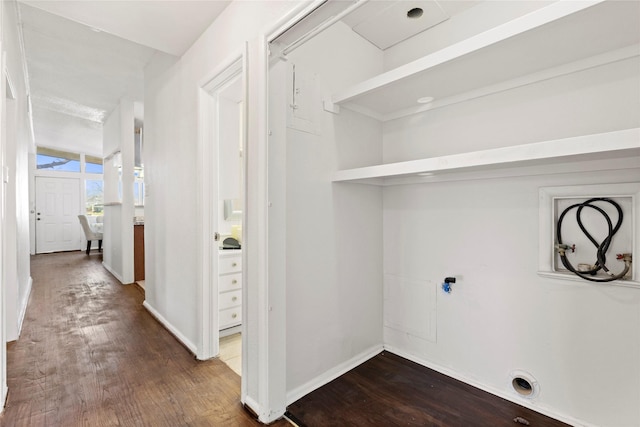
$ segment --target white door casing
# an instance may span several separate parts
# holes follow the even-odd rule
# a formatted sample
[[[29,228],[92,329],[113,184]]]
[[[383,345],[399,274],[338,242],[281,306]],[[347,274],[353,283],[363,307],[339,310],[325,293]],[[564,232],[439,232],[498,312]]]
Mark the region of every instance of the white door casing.
[[[218,286],[218,243],[213,236],[219,235],[218,213],[221,207],[219,182],[221,174],[227,175],[233,173],[233,169],[229,171],[221,170],[218,159],[225,154],[221,148],[221,138],[225,137],[224,127],[231,125],[237,135],[237,126],[231,123],[226,123],[220,108],[227,100],[222,99],[224,91],[239,78],[243,78],[245,66],[244,54],[240,54],[213,74],[213,77],[201,85],[200,102],[199,150],[201,154],[198,175],[202,206],[200,210],[202,214],[200,223],[202,240],[201,245],[201,263],[202,267],[199,293],[200,307],[199,319],[200,329],[197,358],[203,360],[216,356],[219,352]],[[242,98],[244,98],[244,88],[242,88]]]
[[[36,253],[47,253],[80,249],[81,239],[81,229],[77,216],[81,213],[80,206],[80,178],[36,177]]]

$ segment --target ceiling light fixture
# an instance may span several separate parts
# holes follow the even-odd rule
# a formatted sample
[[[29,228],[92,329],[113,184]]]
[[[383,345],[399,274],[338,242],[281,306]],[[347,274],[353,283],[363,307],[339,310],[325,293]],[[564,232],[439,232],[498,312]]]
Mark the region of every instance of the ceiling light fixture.
[[[418,103],[423,104],[427,104],[433,102],[435,98],[427,96],[428,97],[422,97],[417,100]]]

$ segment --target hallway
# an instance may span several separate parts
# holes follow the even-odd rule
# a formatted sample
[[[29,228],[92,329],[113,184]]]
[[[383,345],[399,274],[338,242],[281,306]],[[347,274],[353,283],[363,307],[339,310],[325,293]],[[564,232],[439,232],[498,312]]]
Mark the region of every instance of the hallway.
[[[83,251],[32,256],[33,287],[20,339],[9,344],[7,364],[9,393],[4,413],[0,418],[0,426],[211,426],[230,425],[243,426],[258,425],[239,403],[240,378],[220,360],[198,361],[142,307],[144,293],[136,285],[122,286],[101,265],[102,256],[97,254],[87,257]],[[275,425],[289,425],[282,420]]]

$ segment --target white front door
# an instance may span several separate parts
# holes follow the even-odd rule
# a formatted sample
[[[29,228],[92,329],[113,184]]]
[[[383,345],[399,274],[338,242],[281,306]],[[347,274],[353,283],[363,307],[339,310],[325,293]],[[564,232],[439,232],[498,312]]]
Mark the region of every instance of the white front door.
[[[36,177],[36,253],[45,253],[74,250],[78,250],[81,246],[82,230],[77,216],[80,214],[80,180],[75,178],[64,178]]]

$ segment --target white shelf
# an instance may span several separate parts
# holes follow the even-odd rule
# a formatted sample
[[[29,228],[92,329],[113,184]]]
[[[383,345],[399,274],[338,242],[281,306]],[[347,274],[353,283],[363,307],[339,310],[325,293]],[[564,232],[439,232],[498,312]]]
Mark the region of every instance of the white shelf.
[[[640,166],[633,158],[640,156],[640,128],[540,142],[423,159],[336,171],[333,177],[333,182],[356,182],[377,185],[385,185],[405,182],[389,179],[394,178],[418,177],[424,180],[433,177],[422,177],[418,174],[431,174],[435,177],[442,173],[480,171],[487,171],[503,168],[545,167],[550,164],[600,161],[612,159],[631,160],[634,168]]]
[[[573,65],[563,69],[573,62],[587,68],[625,57],[640,55],[640,4],[635,1],[566,1],[562,0],[514,20],[362,82],[333,95],[330,103],[351,108],[382,120],[387,120],[487,94],[482,88],[495,92],[506,88],[531,83],[522,76],[534,75],[538,79],[550,78],[544,71],[552,69],[559,75],[577,71]],[[435,100],[431,105],[421,106],[416,103],[418,97],[434,96]],[[472,94],[462,99],[458,99],[462,94]],[[600,58],[594,62],[588,60],[595,57]],[[619,50],[619,55],[609,56]]]

